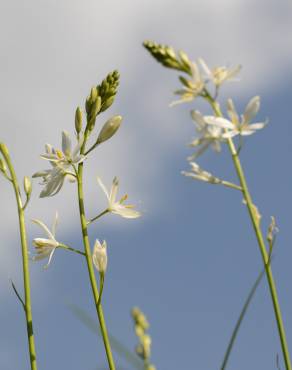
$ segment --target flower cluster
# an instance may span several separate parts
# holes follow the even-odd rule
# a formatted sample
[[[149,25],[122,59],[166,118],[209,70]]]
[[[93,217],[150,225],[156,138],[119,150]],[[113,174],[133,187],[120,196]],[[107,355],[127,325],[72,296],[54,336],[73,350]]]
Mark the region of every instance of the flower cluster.
[[[150,364],[151,350],[151,338],[147,331],[149,328],[149,324],[146,317],[142,311],[138,307],[134,307],[131,312],[134,323],[135,332],[139,340],[139,344],[136,347],[136,352],[139,357],[144,361],[145,370],[155,370],[154,365]]]
[[[79,139],[76,145],[72,151],[72,144],[68,132],[64,131],[62,133],[62,150],[53,148],[50,144],[45,145],[45,149],[46,153],[40,156],[44,159],[48,160],[52,168],[35,173],[32,177],[34,178],[41,177],[43,180],[42,185],[46,186],[45,187],[40,194],[40,197],[45,197],[52,196],[58,193],[61,189],[64,183],[66,176],[70,182],[75,182],[75,174],[72,170],[73,166],[78,164],[84,161],[86,157],[80,154],[80,149],[83,143],[83,137]]]

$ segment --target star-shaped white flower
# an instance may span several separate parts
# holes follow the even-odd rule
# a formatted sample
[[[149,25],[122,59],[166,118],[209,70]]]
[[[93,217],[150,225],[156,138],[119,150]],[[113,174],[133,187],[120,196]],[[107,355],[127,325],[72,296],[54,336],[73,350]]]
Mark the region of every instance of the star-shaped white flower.
[[[141,216],[141,213],[133,209],[135,207],[132,205],[125,205],[124,202],[128,197],[129,196],[125,195],[119,200],[116,200],[119,183],[117,177],[114,178],[112,184],[110,192],[108,192],[108,191],[103,183],[99,177],[97,179],[98,183],[102,189],[106,196],[108,200],[108,204],[107,211],[112,213],[117,214],[125,218],[137,218]]]
[[[173,106],[182,103],[191,101],[199,95],[200,95],[203,90],[205,86],[205,84],[200,72],[198,66],[194,61],[191,65],[191,69],[192,77],[190,80],[184,80],[185,82],[185,86],[181,89],[175,91],[175,94],[181,96],[181,98],[171,103],[170,106]]]
[[[72,144],[69,136],[67,132],[63,130],[62,137],[62,151],[54,149],[49,143],[45,147],[46,153],[40,156],[44,159],[48,160],[52,167],[51,169],[46,170],[35,173],[32,177],[42,177],[43,180],[42,185],[46,185],[40,194],[40,197],[52,196],[58,193],[62,187],[65,179],[67,177],[71,183],[75,181],[74,174],[71,169],[72,165],[80,163],[86,158],[84,155],[80,155],[80,149],[83,142],[83,137],[79,140],[72,152],[71,148]]]
[[[48,238],[37,238],[33,239],[33,244],[35,248],[36,252],[36,253],[32,258],[33,261],[36,261],[44,259],[48,257],[48,262],[45,266],[46,269],[49,265],[56,248],[58,247],[59,243],[55,238],[56,229],[58,221],[58,213],[56,212],[52,227],[52,231],[50,231],[48,227],[41,221],[37,219],[33,219],[32,222],[33,222],[41,227],[46,234],[47,234]]]
[[[212,69],[209,68],[205,61],[201,58],[199,58],[198,61],[200,64],[206,75],[207,80],[211,80],[217,88],[226,81],[236,81],[235,76],[239,73],[241,69],[241,65],[238,65],[233,68],[228,69],[227,67],[223,66],[219,67],[215,67]]]
[[[190,144],[191,147],[198,147],[198,150],[191,156],[187,159],[192,160],[198,157],[202,154],[211,146],[215,152],[221,152],[221,142],[224,141],[223,134],[223,129],[215,125],[208,124],[207,119],[210,116],[204,116],[198,111],[191,111],[191,116],[196,126],[196,130],[200,137],[194,139]]]
[[[226,132],[222,135],[224,139],[225,138],[230,138],[239,135],[245,136],[250,135],[261,129],[265,126],[267,122],[263,122],[251,123],[251,120],[255,117],[259,110],[260,104],[260,97],[255,95],[249,102],[246,107],[243,116],[242,114],[240,120],[236,110],[232,99],[228,99],[227,104],[227,112],[230,120],[220,117],[209,116],[205,117],[206,122],[211,125],[221,128],[226,129]]]
[[[108,261],[107,254],[107,245],[105,239],[101,244],[98,239],[96,239],[93,251],[92,257],[94,266],[96,267],[97,271],[101,273],[105,273],[107,268],[107,259]]]

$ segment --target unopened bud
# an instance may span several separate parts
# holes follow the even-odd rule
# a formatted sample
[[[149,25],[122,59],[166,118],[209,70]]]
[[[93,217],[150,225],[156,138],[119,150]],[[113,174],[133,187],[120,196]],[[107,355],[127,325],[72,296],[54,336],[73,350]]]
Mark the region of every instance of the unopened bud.
[[[7,167],[3,159],[1,157],[0,159],[0,170],[1,172],[6,173],[7,169]]]
[[[106,100],[103,104],[101,110],[102,112],[109,108],[113,103],[115,98],[115,96],[112,96]]]
[[[99,112],[100,112],[101,106],[101,98],[99,95],[94,102],[92,109],[91,115],[93,116],[91,117],[96,117]]]
[[[191,64],[191,60],[190,62],[189,58],[185,52],[181,51],[178,52],[178,53],[182,62],[183,62],[183,64],[189,68],[190,68]]]
[[[98,95],[97,88],[95,87],[94,87],[91,89],[90,98],[92,104],[96,99]]]
[[[30,178],[27,176],[25,176],[23,182],[24,190],[26,194],[27,198],[29,198],[31,194],[32,190],[32,186]]]
[[[77,107],[75,114],[75,125],[76,133],[79,134],[81,132],[82,128],[82,112],[80,108],[81,107]]]
[[[106,241],[103,241],[102,244],[100,243],[98,239],[96,239],[96,240],[93,251],[92,257],[94,266],[95,266],[99,273],[105,273],[107,266],[107,248]]]
[[[108,120],[106,122],[103,126],[99,134],[97,141],[100,143],[101,143],[109,139],[116,133],[119,128],[121,124],[122,118],[122,117],[118,115],[112,117]]]

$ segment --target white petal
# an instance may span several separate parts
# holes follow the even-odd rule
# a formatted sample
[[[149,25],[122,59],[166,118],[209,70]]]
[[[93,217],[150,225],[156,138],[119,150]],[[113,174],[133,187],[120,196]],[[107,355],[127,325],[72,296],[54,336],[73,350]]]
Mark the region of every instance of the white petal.
[[[232,122],[238,124],[239,120],[239,118],[234,104],[232,99],[228,99],[227,102],[227,112]]]
[[[67,156],[70,156],[71,154],[71,140],[67,131],[63,131],[62,134],[62,149],[63,153]]]
[[[37,219],[32,219],[31,221],[38,225],[42,228],[49,238],[50,239],[55,241],[54,235],[51,232],[45,224],[41,221]]]
[[[234,124],[228,120],[222,117],[208,116],[203,117],[208,124],[223,128],[232,129],[234,129]]]
[[[127,208],[124,206],[120,204],[116,203],[112,209],[111,212],[115,214],[117,214],[125,218],[129,218],[129,219],[133,218],[137,218],[141,216],[141,213],[131,208]]]
[[[58,212],[56,211],[54,220],[52,226],[52,233],[55,238],[56,232],[56,228],[58,224],[59,219],[58,214]]]
[[[109,202],[110,199],[109,194],[105,186],[102,181],[99,177],[97,177],[97,181],[99,185],[105,194]]]
[[[263,128],[264,126],[265,128],[266,123],[260,122],[256,123],[255,123],[248,125],[248,128],[252,130],[258,130]]]
[[[194,121],[202,128],[204,128],[206,125],[206,123],[202,114],[198,111],[196,111],[192,110],[191,112],[191,116]]]
[[[79,139],[78,143],[75,147],[73,151],[72,155],[73,161],[74,159],[79,152],[83,143],[84,139],[84,135],[82,135]]]
[[[255,96],[250,100],[245,109],[245,111],[243,115],[243,121],[247,123],[249,123],[256,115],[260,107],[260,98],[259,96]]]
[[[51,252],[49,256],[49,258],[48,262],[44,267],[44,268],[48,268],[54,253],[56,249],[55,247]]]
[[[212,77],[212,73],[211,71],[204,60],[201,58],[199,58],[198,61],[204,71],[208,77]]]
[[[116,199],[118,188],[119,182],[117,178],[118,177],[114,177],[111,188],[110,192],[109,199],[110,204],[114,204]]]

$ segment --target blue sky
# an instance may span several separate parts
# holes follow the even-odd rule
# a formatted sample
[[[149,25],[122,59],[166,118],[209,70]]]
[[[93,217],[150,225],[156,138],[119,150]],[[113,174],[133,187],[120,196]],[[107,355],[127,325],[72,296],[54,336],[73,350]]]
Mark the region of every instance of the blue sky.
[[[93,154],[87,162],[86,182],[88,213],[94,215],[105,206],[105,200],[95,181],[98,174],[109,185],[115,175],[119,176],[121,193],[127,192],[130,200],[144,213],[140,220],[126,220],[110,214],[90,229],[91,239],[106,239],[109,246],[109,264],[103,301],[109,330],[131,350],[136,343],[129,311],[135,305],[139,306],[149,318],[153,343],[153,361],[158,369],[207,369],[219,367],[233,326],[246,296],[261,267],[261,259],[241,197],[235,191],[193,181],[180,175],[180,171],[189,168],[186,159],[190,152],[186,145],[196,134],[188,112],[195,107],[206,113],[208,108],[199,101],[169,109],[168,105],[173,99],[172,92],[179,86],[176,73],[159,66],[140,45],[144,39],[151,39],[183,49],[193,58],[202,57],[211,65],[242,63],[241,82],[225,85],[222,94],[222,101],[231,95],[241,111],[252,96],[260,94],[262,102],[259,119],[269,118],[268,127],[247,140],[241,154],[252,194],[263,215],[263,228],[267,228],[271,215],[275,216],[280,228],[273,265],[288,336],[288,343],[292,343],[291,267],[290,228],[291,190],[291,82],[291,2],[285,1],[279,3],[259,1],[168,1],[114,2],[75,1],[51,2],[29,0],[25,3],[13,1],[1,5],[0,35],[3,55],[1,63],[1,141],[5,141],[11,151],[19,177],[31,174],[45,166],[39,156],[46,142],[59,146],[63,128],[73,133],[73,119],[76,106],[81,105],[92,86],[97,83],[111,70],[120,69],[121,84],[115,105],[101,118],[100,125],[111,115],[121,114],[125,119],[117,135]],[[95,314],[85,266],[80,257],[58,250],[49,269],[44,271],[41,263],[31,265],[33,308],[39,369],[63,368],[93,370],[107,367],[100,339],[91,332],[68,309],[68,302],[78,305],[94,318]],[[10,277],[21,290],[22,282],[15,204],[10,187],[1,179],[1,198],[0,230],[2,237],[0,252],[0,292],[1,302],[0,369],[29,369],[24,320],[20,307],[11,289]],[[263,281],[249,310],[230,361],[230,369],[276,369],[276,355],[280,350],[267,284]],[[39,199],[40,186],[35,181],[33,198],[27,213],[29,239],[40,235],[40,230],[28,221],[32,218],[39,218],[49,225],[57,208],[60,215],[60,223],[57,233],[59,240],[81,248],[75,185],[67,184],[57,196],[51,199]],[[221,177],[235,181],[234,171],[227,150],[218,155],[208,152],[200,160],[201,166]],[[130,370],[128,365],[115,356],[121,367]]]

